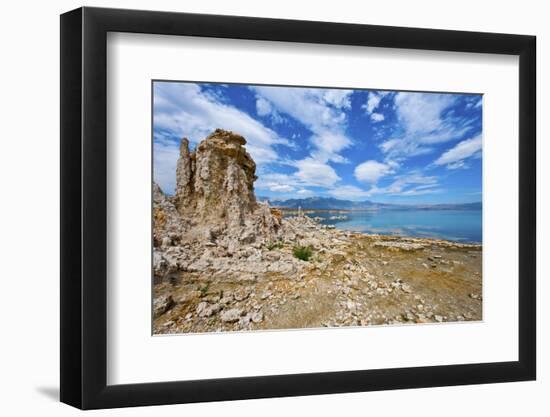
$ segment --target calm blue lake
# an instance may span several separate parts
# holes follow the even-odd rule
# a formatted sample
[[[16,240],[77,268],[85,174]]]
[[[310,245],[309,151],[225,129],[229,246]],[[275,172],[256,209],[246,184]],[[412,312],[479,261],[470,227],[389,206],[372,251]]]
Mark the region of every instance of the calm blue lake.
[[[462,242],[469,242],[482,243],[482,210],[381,210],[379,211],[356,211],[339,214],[318,212],[307,214],[311,217],[323,217],[321,224],[331,224],[340,229],[368,233],[444,239]],[[329,219],[333,216],[346,216],[346,219]]]

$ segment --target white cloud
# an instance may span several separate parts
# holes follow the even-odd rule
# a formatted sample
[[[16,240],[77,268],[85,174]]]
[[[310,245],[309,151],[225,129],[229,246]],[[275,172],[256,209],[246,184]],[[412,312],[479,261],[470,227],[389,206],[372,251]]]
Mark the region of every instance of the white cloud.
[[[347,137],[341,133],[335,131],[325,130],[320,130],[318,133],[311,137],[311,141],[316,144],[316,148],[311,155],[313,158],[323,162],[328,161],[339,163],[346,163],[347,159],[342,156],[338,152],[348,147],[351,143]]]
[[[351,102],[350,97],[352,93],[352,90],[334,89],[328,89],[324,91],[323,99],[330,104],[336,108],[343,109],[351,109]]]
[[[369,190],[369,194],[383,194],[405,196],[411,196],[436,193],[442,191],[439,187],[438,179],[434,176],[426,176],[416,170],[408,173],[394,177],[394,181],[386,187],[380,187],[374,186]]]
[[[268,173],[264,174],[260,174],[258,180],[254,184],[254,188],[260,192],[255,193],[261,195],[266,191],[270,191],[275,193],[282,194],[281,197],[284,197],[285,194],[292,193],[296,192],[296,191],[299,186],[298,182],[292,175],[273,173]]]
[[[249,88],[256,93],[257,99],[267,100],[277,112],[285,114],[298,121],[313,133],[310,140],[315,149],[310,156],[324,163],[328,161],[342,163],[347,161],[339,153],[353,143],[345,134],[347,122],[346,110],[351,108],[350,96],[354,91],[346,90],[282,87],[255,86]]]
[[[379,122],[384,120],[385,118],[385,116],[381,113],[372,113],[371,116],[371,120],[375,122]]]
[[[412,185],[420,186],[422,190],[438,184],[438,180],[436,176],[427,176],[421,173],[417,172],[410,172],[403,175],[397,176],[395,181],[390,185],[391,192],[402,192],[407,186]]]
[[[419,185],[414,188],[417,190],[422,190],[429,189],[433,189],[433,188],[438,186],[437,180],[432,183],[428,183],[424,185]]]
[[[344,185],[330,190],[326,193],[336,198],[350,200],[363,200],[369,197],[370,193],[358,187],[351,185]]]
[[[361,108],[365,110],[367,114],[371,114],[377,109],[379,105],[381,100],[390,93],[389,92],[377,91],[369,91],[368,94],[366,103],[361,106]]]
[[[309,186],[330,188],[341,179],[330,165],[310,158],[308,158],[298,161],[292,161],[292,166],[298,169],[293,174],[273,173],[269,173],[261,174],[255,184],[255,188],[263,190],[281,191],[287,186],[292,188],[301,194],[307,194],[310,192],[304,187],[311,187]]]
[[[467,100],[466,108],[469,109],[474,108],[478,108],[482,106],[482,97],[473,96]]]
[[[416,93],[401,92],[395,96],[395,103],[399,119],[404,123],[408,132],[429,133],[437,130],[441,128],[443,123],[441,116],[442,112],[453,104],[457,100],[455,96],[448,94]]]
[[[340,199],[359,200],[363,200],[371,197],[375,195],[393,195],[402,197],[415,196],[439,193],[444,191],[439,185],[437,177],[433,176],[426,176],[417,171],[413,171],[405,174],[394,177],[394,181],[384,187],[379,187],[376,185],[371,185],[370,189],[366,190],[356,186],[350,185],[342,185],[334,187],[328,190],[327,194]]]
[[[299,161],[295,161],[295,166],[299,169],[294,175],[302,182],[300,183],[306,186],[311,186],[332,187],[340,178],[332,167],[327,164],[311,158],[307,158]]]
[[[400,196],[414,196],[432,194],[440,193],[444,191],[443,189],[435,188],[425,189],[421,189],[420,187],[417,187],[410,189],[401,193],[400,192]]]
[[[447,165],[447,169],[451,170],[462,169],[466,169],[470,166],[463,161],[456,161],[458,162],[454,162]]]
[[[268,116],[271,118],[272,122],[276,124],[284,122],[284,118],[273,108],[270,102],[260,97],[256,101],[256,111],[258,115],[263,117]]]
[[[288,185],[294,187],[298,187],[298,180],[291,175],[280,173],[270,173],[266,173],[260,174],[258,179],[254,184],[256,188],[265,189],[269,189],[275,185]]]
[[[417,171],[412,171],[402,175],[395,176],[393,181],[388,185],[382,188],[372,183],[368,190],[352,185],[339,184],[340,179],[333,169],[327,165],[311,159],[307,159],[294,164],[300,169],[295,174],[268,173],[261,175],[255,185],[257,189],[283,193],[292,192],[292,194],[304,197],[318,194],[305,187],[322,187],[326,189],[325,193],[336,198],[352,200],[362,200],[377,195],[414,196],[442,192],[437,177],[424,175]],[[390,170],[397,168],[395,164],[387,165]]]
[[[357,179],[358,180],[365,183],[375,184],[379,179],[393,172],[392,167],[388,164],[378,162],[373,160],[369,160],[362,163],[358,165],[355,169],[354,174]]]
[[[256,108],[258,115],[263,116],[270,114],[273,110],[271,104],[266,100],[262,98],[258,98],[256,102]]]
[[[401,92],[395,95],[394,102],[397,117],[402,129],[401,133],[381,143],[379,147],[388,159],[400,160],[429,153],[433,151],[432,145],[460,138],[472,128],[473,118],[459,118],[446,110],[457,102],[459,96],[451,94],[417,93]]]
[[[386,96],[390,94],[389,92],[378,91],[370,91],[368,94],[366,103],[365,103],[360,107],[369,115],[371,120],[376,123],[384,120],[385,116],[380,112],[376,113],[376,111],[380,105],[381,100]]]
[[[434,163],[436,165],[446,165],[451,169],[456,169],[464,166],[464,160],[472,157],[476,157],[480,156],[482,145],[482,136],[480,135],[475,136],[475,137],[462,141],[452,148],[443,153]]]
[[[285,184],[279,184],[273,183],[269,188],[271,191],[276,192],[292,192],[296,189],[295,188],[289,185]]]
[[[341,96],[345,93],[346,98],[353,92],[346,90],[338,90],[338,96],[333,96],[329,90],[307,88],[255,86],[250,88],[261,98],[267,100],[277,108],[277,110],[287,114],[315,132],[319,129],[330,129],[336,126],[339,127],[346,121],[346,114],[340,110],[348,108],[348,102]]]
[[[394,158],[398,160],[404,159],[405,156],[409,158],[414,156],[418,156],[430,153],[434,150],[430,147],[426,146],[420,146],[416,143],[405,138],[393,138],[385,141],[380,144],[379,147],[388,159]]]
[[[245,137],[247,141],[247,148],[257,163],[272,162],[278,159],[277,153],[272,147],[277,144],[288,145],[288,141],[280,137],[276,133],[245,113],[216,99],[215,94],[204,94],[198,85],[187,83],[166,83],[160,82],[155,84],[154,107],[154,124],[156,129],[165,129],[180,137],[188,137],[192,143],[198,143],[217,128],[235,131]]]

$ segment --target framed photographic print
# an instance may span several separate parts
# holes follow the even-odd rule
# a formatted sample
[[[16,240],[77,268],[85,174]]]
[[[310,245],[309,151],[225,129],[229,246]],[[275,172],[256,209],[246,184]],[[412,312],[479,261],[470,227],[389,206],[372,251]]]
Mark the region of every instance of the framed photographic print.
[[[535,257],[536,237],[535,148],[535,37],[529,36],[145,11],[82,8],[61,15],[61,401],[85,409],[531,380],[536,376]]]

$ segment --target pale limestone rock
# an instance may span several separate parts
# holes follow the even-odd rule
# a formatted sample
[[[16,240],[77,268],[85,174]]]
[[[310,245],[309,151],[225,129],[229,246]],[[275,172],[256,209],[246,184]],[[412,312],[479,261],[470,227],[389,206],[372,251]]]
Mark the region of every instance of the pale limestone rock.
[[[155,247],[162,246],[160,245],[167,246],[179,243],[186,224],[181,221],[173,201],[170,197],[166,196],[157,184],[153,182],[153,242]]]
[[[167,312],[169,310],[175,305],[174,301],[171,295],[164,295],[159,297],[155,298],[153,305],[153,314],[155,318],[156,318]]]
[[[215,314],[221,310],[221,308],[220,304],[211,304],[207,302],[200,302],[196,308],[196,312],[199,317],[210,317]]]
[[[252,313],[251,318],[252,322],[257,323],[259,323],[263,321],[264,317],[263,313],[259,311]]]
[[[258,247],[277,238],[282,221],[282,215],[279,210],[271,209],[267,204],[256,201],[253,184],[256,179],[256,164],[246,150],[246,140],[241,136],[233,132],[217,129],[203,141],[191,152],[189,148],[189,142],[185,137],[181,142],[179,159],[177,163],[175,197],[164,196],[158,185],[154,184],[154,234],[156,246],[166,246],[184,243],[223,248],[229,253],[233,253],[243,246],[253,246]],[[164,238],[170,233],[170,240]]]
[[[193,216],[194,220],[218,226],[221,221],[228,227],[239,227],[244,225],[245,217],[254,211],[256,204],[253,188],[253,183],[256,179],[255,171],[256,167],[254,162],[243,146],[247,143],[242,136],[218,129],[198,145],[195,151],[189,152],[189,144],[187,139],[182,140],[177,168],[176,183],[176,206],[182,216]]]
[[[220,315],[220,317],[223,322],[232,323],[237,322],[240,318],[243,312],[243,310],[239,308],[233,308],[228,310],[224,310]]]

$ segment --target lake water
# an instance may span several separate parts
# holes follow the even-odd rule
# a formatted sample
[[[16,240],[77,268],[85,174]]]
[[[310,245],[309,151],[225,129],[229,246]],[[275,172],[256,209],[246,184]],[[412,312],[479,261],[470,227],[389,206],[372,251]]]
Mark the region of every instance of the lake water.
[[[482,243],[482,210],[381,210],[379,211],[356,211],[338,214],[322,212],[308,213],[310,217],[323,217],[321,224],[332,225],[339,229],[368,233],[433,238],[457,241]],[[338,219],[329,219],[333,216],[346,216],[346,220]]]

